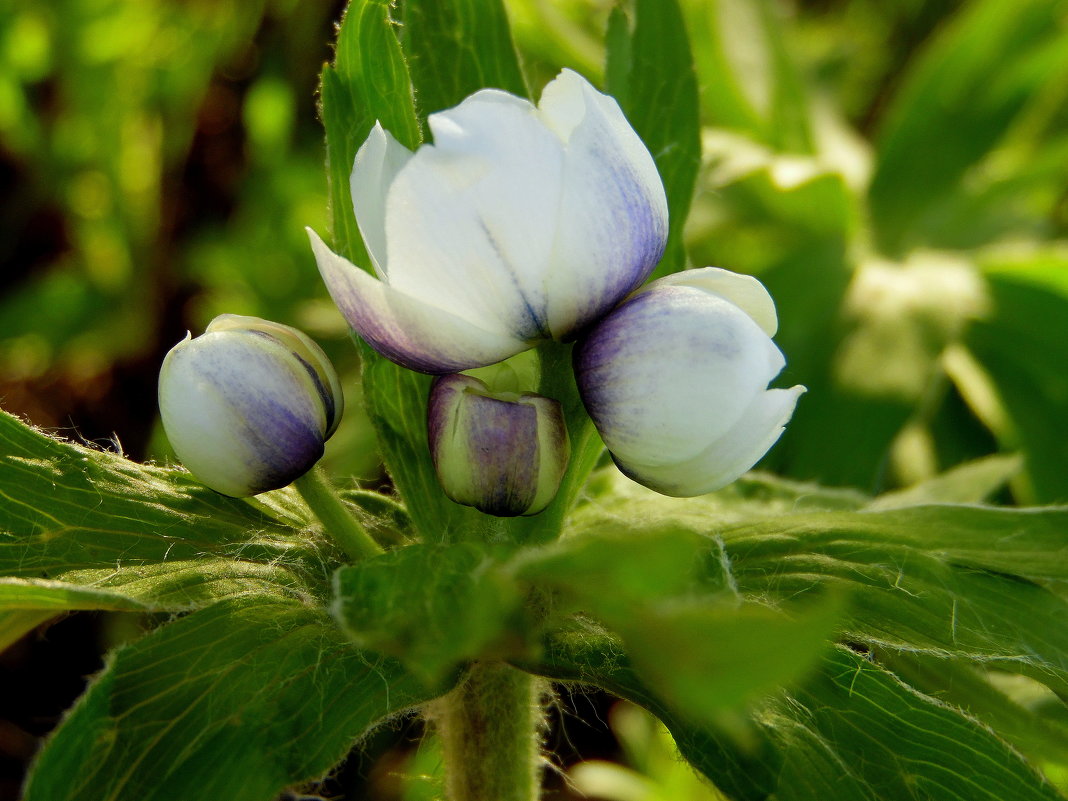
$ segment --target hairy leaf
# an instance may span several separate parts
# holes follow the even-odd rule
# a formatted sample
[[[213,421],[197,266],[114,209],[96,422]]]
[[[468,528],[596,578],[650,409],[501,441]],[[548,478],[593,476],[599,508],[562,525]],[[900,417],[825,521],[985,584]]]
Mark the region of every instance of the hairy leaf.
[[[294,518],[297,507],[262,496],[253,503],[223,496],[204,487],[185,471],[137,464],[116,454],[97,451],[49,437],[0,411],[0,575],[54,578],[69,571],[91,568],[114,570],[213,557],[296,566],[322,577],[326,570],[316,542],[291,528],[294,524],[308,526],[307,519]]]
[[[339,570],[336,575],[334,613],[339,623],[358,646],[397,657],[414,674],[431,687],[437,687],[465,661],[491,657],[495,642],[502,638],[507,621],[516,613],[520,598],[516,586],[482,548],[462,543],[451,545],[415,544]]]
[[[844,647],[829,651],[814,674],[753,710],[748,729],[736,733],[697,724],[676,713],[635,673],[621,644],[589,627],[556,633],[547,644],[545,659],[533,670],[557,679],[596,685],[647,708],[665,722],[684,757],[733,801],[879,801],[890,798],[923,798],[932,801],[970,801],[1006,798],[1051,801],[1062,798],[1010,748],[974,719],[906,685],[889,672]]]
[[[177,620],[117,652],[39,754],[26,787],[25,801],[61,801],[65,799],[164,801],[181,798],[224,798],[233,801],[269,801],[287,786],[322,776],[372,727],[429,699],[412,679],[390,659],[371,660],[354,649],[323,612],[271,596],[252,596],[218,603]]]

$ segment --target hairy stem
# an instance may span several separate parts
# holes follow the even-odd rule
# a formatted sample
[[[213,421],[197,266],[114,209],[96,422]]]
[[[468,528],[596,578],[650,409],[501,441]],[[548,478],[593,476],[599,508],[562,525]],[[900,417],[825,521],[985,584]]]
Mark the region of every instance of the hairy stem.
[[[476,663],[460,685],[435,703],[430,711],[443,745],[447,801],[536,801],[540,796],[540,749],[544,716],[543,681],[503,663]]]
[[[294,485],[311,510],[319,519],[327,533],[352,561],[360,561],[384,552],[377,543],[351,514],[341,501],[332,485],[323,473],[319,465],[296,480]]]

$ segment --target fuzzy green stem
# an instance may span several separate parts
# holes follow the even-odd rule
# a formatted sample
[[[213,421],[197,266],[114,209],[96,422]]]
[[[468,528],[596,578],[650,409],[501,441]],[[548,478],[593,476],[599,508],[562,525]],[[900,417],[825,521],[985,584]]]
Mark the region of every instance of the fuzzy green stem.
[[[321,522],[326,532],[352,561],[359,561],[383,553],[383,550],[344,506],[332,485],[326,477],[319,466],[315,467],[296,480],[294,485],[308,506]]]
[[[537,801],[540,795],[541,740],[544,720],[543,681],[503,663],[475,663],[460,685],[435,703],[431,711],[443,748],[447,801]]]

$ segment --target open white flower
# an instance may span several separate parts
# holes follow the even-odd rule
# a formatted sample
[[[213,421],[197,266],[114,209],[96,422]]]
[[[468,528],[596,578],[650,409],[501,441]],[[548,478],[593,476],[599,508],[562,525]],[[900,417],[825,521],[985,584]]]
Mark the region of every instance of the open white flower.
[[[337,375],[324,352],[308,336],[291,327],[257,318],[226,314],[215,318],[200,337],[187,337],[172,348],[164,360],[159,377],[158,398],[163,425],[177,457],[203,483],[226,496],[243,497],[285,486],[306,472],[323,456],[325,442],[338,426],[343,410],[343,396]]]
[[[783,355],[771,340],[778,326],[774,304],[763,285],[754,278],[710,267],[670,275],[643,288],[598,324],[574,349],[574,367],[582,400],[620,470],[638,482],[668,496],[694,496],[726,486],[754,465],[779,438],[805,388],[766,389],[786,364]]]
[[[548,339],[567,339],[605,314],[649,275],[662,255],[668,228],[666,197],[653,160],[614,99],[598,92],[580,75],[566,69],[545,88],[538,106],[499,90],[480,90],[453,108],[428,117],[434,141],[411,153],[378,124],[358,152],[350,178],[357,221],[378,278],[336,255],[309,229],[318,266],[332,297],[352,327],[381,354],[411,369],[441,374],[495,363]]]

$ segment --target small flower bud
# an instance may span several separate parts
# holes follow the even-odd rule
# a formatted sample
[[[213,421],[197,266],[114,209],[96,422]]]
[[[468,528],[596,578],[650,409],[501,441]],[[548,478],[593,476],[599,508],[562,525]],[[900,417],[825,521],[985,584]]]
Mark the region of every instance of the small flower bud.
[[[297,329],[257,318],[225,314],[215,318],[200,338],[187,337],[168,352],[160,372],[158,395],[162,422],[176,455],[201,482],[223,494],[240,498],[285,486],[309,470],[323,455],[324,443],[335,431],[343,411],[343,396],[335,370],[322,350],[308,337]]]
[[[533,515],[543,510],[555,496],[570,457],[570,445],[560,403],[533,393],[493,392],[481,381],[469,375],[453,374],[436,379],[431,390],[428,413],[428,439],[438,478],[445,492],[452,500],[496,516]]]

